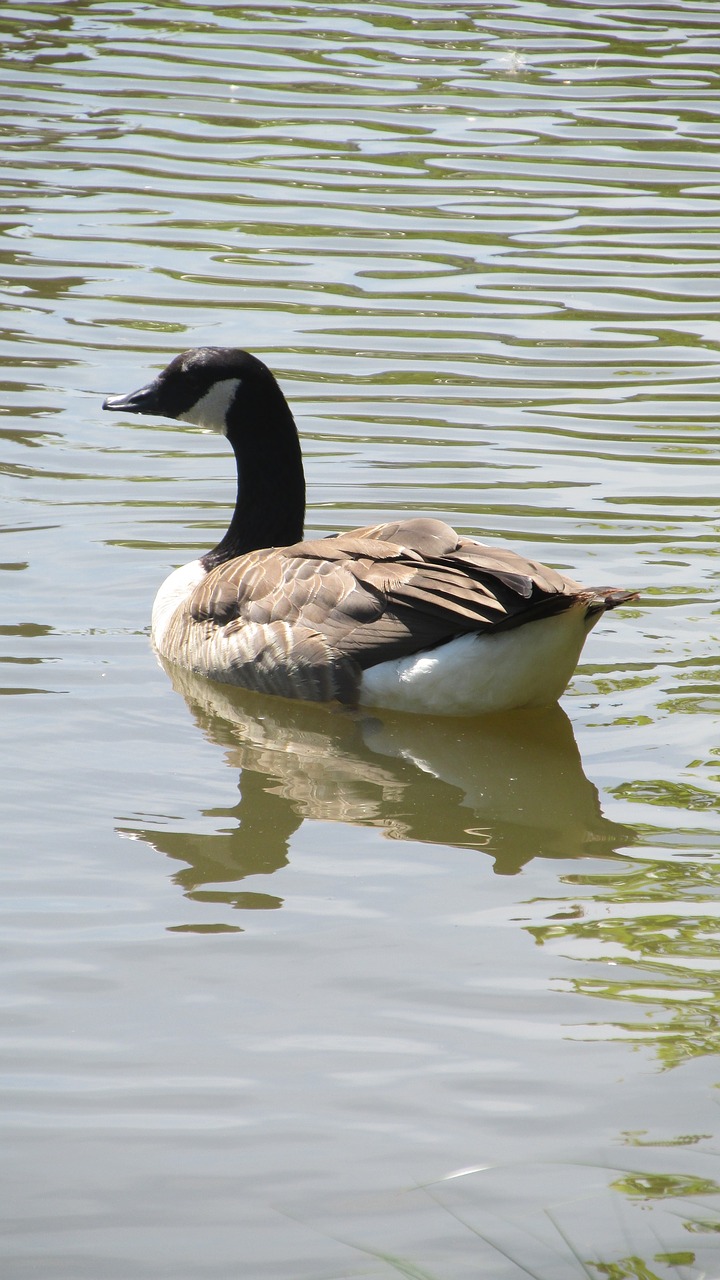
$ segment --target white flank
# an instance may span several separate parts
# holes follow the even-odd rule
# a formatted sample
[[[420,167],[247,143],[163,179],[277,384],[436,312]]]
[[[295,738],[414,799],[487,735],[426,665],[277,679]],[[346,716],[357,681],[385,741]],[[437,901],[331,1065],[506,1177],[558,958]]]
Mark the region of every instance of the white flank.
[[[178,415],[179,419],[206,430],[222,434],[226,433],[227,414],[234,399],[241,381],[239,378],[229,378],[214,383],[206,394],[184,413]]]
[[[526,707],[551,705],[560,697],[571,678],[588,632],[599,617],[599,612],[586,619],[586,603],[580,603],[562,613],[497,634],[472,634],[460,637],[424,654],[382,663],[365,671],[360,690],[360,702],[365,705],[428,714],[475,715]]]
[[[153,641],[159,651],[168,657],[164,641],[172,618],[178,607],[185,603],[192,591],[204,580],[207,572],[199,559],[178,568],[167,577],[161,586],[155,598],[152,612],[151,633]]]

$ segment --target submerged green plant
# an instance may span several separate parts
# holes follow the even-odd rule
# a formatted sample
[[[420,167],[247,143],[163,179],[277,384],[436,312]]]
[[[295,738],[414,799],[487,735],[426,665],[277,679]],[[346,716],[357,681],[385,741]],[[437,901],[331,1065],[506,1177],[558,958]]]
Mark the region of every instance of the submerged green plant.
[[[579,1248],[548,1208],[543,1212],[558,1236],[557,1262],[553,1266],[562,1265],[564,1277],[572,1275],[579,1280],[717,1280],[700,1269],[695,1251],[686,1249],[658,1251],[649,1259],[638,1254],[628,1253],[614,1259],[598,1259],[584,1258]],[[628,1172],[609,1186],[634,1200],[639,1197],[652,1201],[699,1194],[717,1194],[720,1188],[708,1179],[672,1176],[665,1177]],[[557,1272],[542,1265],[521,1261],[516,1250],[505,1247],[485,1231],[481,1230],[426,1186],[419,1189],[445,1213],[451,1217],[497,1257],[515,1268],[514,1274],[536,1280],[556,1280]],[[341,1243],[377,1261],[385,1263],[392,1271],[408,1280],[446,1280],[441,1272],[431,1271],[411,1258],[334,1236]],[[693,1233],[720,1232],[720,1220],[696,1219],[683,1215],[682,1228]],[[547,1253],[548,1243],[526,1229],[523,1234],[527,1242],[534,1240]],[[493,1280],[493,1273],[483,1269],[483,1259],[478,1258],[478,1275]]]

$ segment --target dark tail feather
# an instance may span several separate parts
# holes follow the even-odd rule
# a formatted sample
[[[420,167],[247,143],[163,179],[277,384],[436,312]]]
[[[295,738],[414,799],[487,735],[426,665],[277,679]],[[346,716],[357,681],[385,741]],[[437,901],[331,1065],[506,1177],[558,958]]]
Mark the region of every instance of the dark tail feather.
[[[640,593],[632,590],[623,590],[615,588],[604,587],[593,589],[593,597],[589,602],[587,613],[588,616],[601,613],[637,599]]]

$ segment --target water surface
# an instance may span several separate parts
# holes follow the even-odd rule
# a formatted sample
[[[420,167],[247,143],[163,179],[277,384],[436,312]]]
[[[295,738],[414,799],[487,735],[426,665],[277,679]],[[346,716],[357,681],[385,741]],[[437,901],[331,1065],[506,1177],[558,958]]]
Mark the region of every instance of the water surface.
[[[711,1277],[719,1273],[718,1050],[720,1046],[717,435],[720,35],[714,3],[413,3],[225,5],[46,0],[4,12],[0,111],[4,150],[2,241],[3,755],[2,1275],[10,1280],[393,1277]],[[307,463],[310,535],[412,513],[439,514],[478,539],[508,543],[590,582],[643,588],[641,600],[598,626],[560,709],[472,723],[337,713],[217,689],[157,665],[147,638],[151,597],[167,570],[219,540],[234,490],[224,443],[173,424],[102,415],[103,395],[139,386],[180,349],[202,344],[248,346],[274,368],[296,412]]]

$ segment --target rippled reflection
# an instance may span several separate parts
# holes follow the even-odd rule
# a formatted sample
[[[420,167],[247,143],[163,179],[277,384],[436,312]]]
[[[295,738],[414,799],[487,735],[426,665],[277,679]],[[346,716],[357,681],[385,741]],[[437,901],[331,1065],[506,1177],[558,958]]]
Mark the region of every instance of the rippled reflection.
[[[534,857],[572,858],[588,854],[609,854],[632,841],[631,831],[602,817],[596,789],[585,776],[570,721],[560,706],[475,721],[364,714],[269,698],[212,682],[163,661],[176,691],[182,695],[202,732],[226,749],[227,766],[240,771],[238,804],[229,809],[204,809],[198,794],[198,811],[222,827],[213,834],[123,827],[122,832],[142,839],[170,857],[189,863],[175,878],[194,897],[209,899],[200,887],[270,873],[287,864],[291,838],[305,819],[376,827],[391,839],[437,843],[481,852],[492,858],[497,874],[513,875]],[[223,891],[212,898],[245,908],[281,905],[269,895]]]

